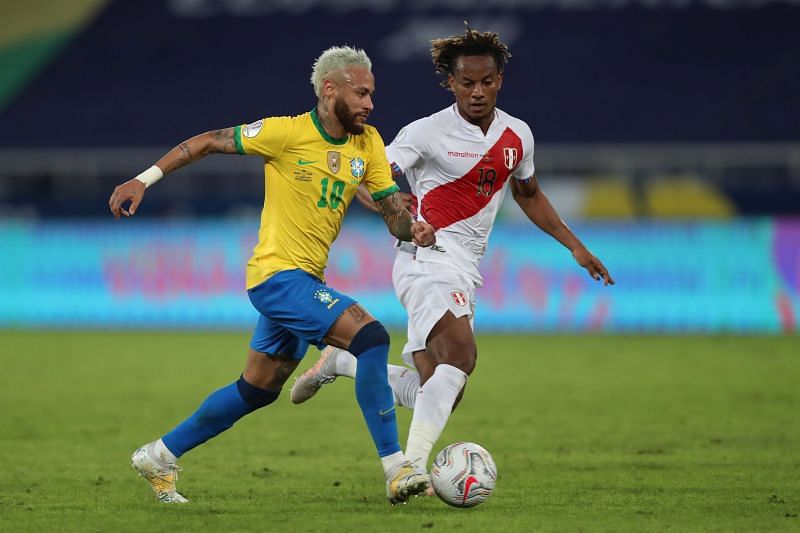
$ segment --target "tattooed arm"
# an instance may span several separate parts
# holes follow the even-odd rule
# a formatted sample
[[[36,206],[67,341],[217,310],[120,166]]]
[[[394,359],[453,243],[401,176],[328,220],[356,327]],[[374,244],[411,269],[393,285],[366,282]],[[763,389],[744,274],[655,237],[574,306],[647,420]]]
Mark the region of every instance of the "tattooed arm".
[[[362,184],[357,190],[355,198],[361,204],[367,209],[373,212],[380,213],[380,209],[375,201],[373,201],[369,192],[366,186]]]
[[[237,154],[234,139],[234,127],[204,133],[193,137],[179,144],[157,161],[156,165],[166,174],[194,162],[212,153]]]
[[[382,199],[377,201],[378,207],[391,234],[401,241],[412,241],[419,246],[429,247],[435,243],[435,230],[431,225],[424,222],[414,221],[412,216],[405,206],[402,193],[395,192],[390,195]]]
[[[376,213],[381,213],[377,203],[372,198],[366,186],[362,184],[357,190],[356,196],[356,200],[369,210]],[[400,192],[401,198],[403,202],[403,206],[410,211],[414,198],[410,193]]]
[[[234,127],[204,133],[193,137],[179,144],[159,159],[154,167],[145,172],[156,173],[155,180],[160,179],[160,177],[200,159],[211,153],[237,154],[234,138]],[[116,187],[109,201],[109,206],[113,215],[118,219],[120,215],[129,216],[134,214],[143,197],[146,186],[144,181],[134,178]],[[130,207],[126,210],[122,205],[130,201]]]

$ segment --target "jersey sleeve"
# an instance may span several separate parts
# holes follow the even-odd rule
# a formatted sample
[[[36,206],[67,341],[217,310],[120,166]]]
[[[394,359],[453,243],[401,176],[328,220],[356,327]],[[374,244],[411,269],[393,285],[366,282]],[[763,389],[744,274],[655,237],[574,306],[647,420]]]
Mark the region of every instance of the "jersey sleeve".
[[[291,117],[272,117],[259,120],[249,124],[234,127],[234,140],[237,152],[241,154],[259,155],[268,160],[274,159],[280,155],[284,148],[290,133]]]
[[[378,201],[395,192],[400,190],[392,178],[391,173],[384,146],[383,141],[377,130],[372,129],[369,149],[370,153],[363,182],[366,186],[373,200]]]
[[[534,155],[534,137],[529,127],[523,122],[520,134],[523,150],[523,159],[511,175],[518,180],[526,180],[532,177],[535,172]]]
[[[401,174],[420,165],[427,152],[427,138],[423,133],[424,128],[423,119],[412,123],[401,129],[390,145],[386,147],[386,156],[394,171]]]

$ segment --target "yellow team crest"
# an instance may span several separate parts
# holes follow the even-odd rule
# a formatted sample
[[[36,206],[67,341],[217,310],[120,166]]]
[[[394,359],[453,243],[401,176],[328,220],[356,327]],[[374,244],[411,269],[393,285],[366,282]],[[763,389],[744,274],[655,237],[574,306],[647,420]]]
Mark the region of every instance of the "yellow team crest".
[[[331,172],[335,174],[339,172],[341,160],[341,156],[340,152],[336,151],[329,151],[327,154],[327,160],[328,166]]]

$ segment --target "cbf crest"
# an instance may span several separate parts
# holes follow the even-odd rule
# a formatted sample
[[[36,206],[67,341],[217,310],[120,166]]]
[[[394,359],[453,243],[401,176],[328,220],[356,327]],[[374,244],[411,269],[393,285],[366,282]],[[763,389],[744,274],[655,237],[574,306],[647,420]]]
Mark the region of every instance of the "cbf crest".
[[[321,289],[314,292],[314,298],[321,303],[326,304],[332,303],[333,299],[332,295],[327,290]]]
[[[509,169],[513,169],[517,163],[518,159],[518,152],[516,148],[504,148],[503,150],[505,166]]]
[[[330,171],[334,174],[338,173],[340,168],[341,156],[340,152],[336,151],[329,151],[327,154],[327,163]]]
[[[365,164],[363,160],[359,157],[355,157],[351,159],[350,168],[351,166],[351,174],[356,178],[360,178],[364,175],[365,171]]]
[[[318,289],[314,294],[314,299],[315,299],[324,305],[330,310],[335,304],[339,302],[339,298],[334,298],[332,294],[328,290],[324,289]]]

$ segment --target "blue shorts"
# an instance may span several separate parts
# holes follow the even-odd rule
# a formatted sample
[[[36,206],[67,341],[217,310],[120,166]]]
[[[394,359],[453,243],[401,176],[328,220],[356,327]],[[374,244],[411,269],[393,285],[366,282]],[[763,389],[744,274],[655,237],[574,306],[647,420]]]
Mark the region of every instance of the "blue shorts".
[[[319,347],[325,346],[323,340],[336,320],[347,308],[356,303],[353,299],[327,286],[315,276],[299,269],[278,272],[264,282],[248,291],[250,302],[261,313],[249,346],[255,351],[297,359],[303,359],[310,342]]]

